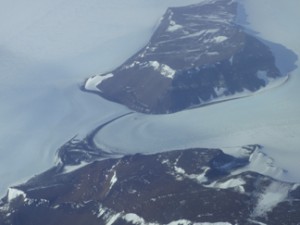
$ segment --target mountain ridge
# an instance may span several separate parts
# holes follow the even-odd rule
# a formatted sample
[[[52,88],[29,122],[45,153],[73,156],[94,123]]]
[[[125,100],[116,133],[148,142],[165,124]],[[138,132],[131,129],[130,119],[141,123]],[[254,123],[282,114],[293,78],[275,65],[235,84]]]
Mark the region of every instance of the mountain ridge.
[[[0,223],[4,225],[9,224],[19,225],[36,224],[96,224],[109,224],[113,225],[124,224],[152,225],[197,224],[257,224],[257,221],[269,224],[279,224],[283,221],[287,221],[291,224],[297,224],[299,216],[293,209],[299,205],[300,184],[283,182],[255,172],[245,171],[235,172],[249,165],[251,154],[262,146],[253,145],[243,147],[240,157],[235,157],[225,154],[220,149],[187,149],[147,155],[137,154],[114,159],[104,159],[90,163],[76,170],[66,171],[66,166],[59,166],[30,180],[26,183],[9,189],[8,194],[0,203]]]

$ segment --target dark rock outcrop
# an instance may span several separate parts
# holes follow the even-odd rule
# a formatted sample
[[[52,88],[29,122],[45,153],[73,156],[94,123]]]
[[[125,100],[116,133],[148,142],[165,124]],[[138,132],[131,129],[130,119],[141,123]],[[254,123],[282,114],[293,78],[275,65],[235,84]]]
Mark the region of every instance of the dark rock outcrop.
[[[88,224],[92,225],[107,224],[113,225],[124,224],[150,225],[171,224],[192,224],[198,222],[224,222],[224,224],[257,224],[257,221],[268,224],[283,224],[296,225],[299,221],[299,185],[278,181],[255,172],[247,171],[236,172],[250,164],[249,157],[259,146],[244,149],[246,154],[240,158],[230,156],[217,149],[193,149],[173,151],[151,155],[143,155],[139,154],[115,159],[105,159],[91,163],[72,172],[68,166],[53,169],[19,186],[10,188],[8,195],[0,202],[0,225],[37,225],[41,224],[78,225]],[[281,196],[279,201],[271,204],[267,201],[269,196]]]

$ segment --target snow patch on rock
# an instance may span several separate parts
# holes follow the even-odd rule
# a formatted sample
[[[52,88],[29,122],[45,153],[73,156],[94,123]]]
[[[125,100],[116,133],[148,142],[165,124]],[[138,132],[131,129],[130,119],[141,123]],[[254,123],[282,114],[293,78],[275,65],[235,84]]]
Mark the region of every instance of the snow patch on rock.
[[[138,225],[159,225],[158,223],[154,223],[150,222],[149,223],[145,222],[145,220],[141,217],[136,214],[132,213],[127,213],[129,214],[125,214],[122,218],[126,221],[133,224]]]
[[[244,187],[242,186],[246,184],[246,183],[243,179],[239,178],[233,178],[223,182],[218,182],[216,181],[211,184],[207,185],[205,185],[205,187],[216,188],[223,189],[236,188],[240,193],[244,193],[245,191]]]
[[[130,222],[134,224],[145,224],[145,223],[144,219],[133,213],[129,213],[125,215],[122,218],[128,222]]]
[[[201,222],[197,223],[189,221],[190,220],[181,219],[181,220],[170,222],[172,223],[166,224],[169,225],[192,225],[190,224],[197,225],[232,225],[231,223],[225,222],[218,222],[214,223],[206,222]]]
[[[173,79],[176,72],[176,71],[172,69],[172,68],[165,64],[161,64],[157,61],[149,61],[149,65],[155,70],[160,72],[161,74],[162,75],[168,78]]]
[[[214,91],[217,96],[223,96],[225,92],[227,89],[224,87],[214,87]]]
[[[63,171],[62,175],[63,174],[64,174],[72,172],[77,170],[89,164],[90,163],[84,162],[79,163],[81,164],[75,165],[68,165],[64,166]]]
[[[110,74],[102,75],[96,75],[89,78],[87,80],[85,84],[85,88],[86,90],[95,91],[100,91],[101,93],[101,90],[96,87],[103,82],[105,80],[114,76],[113,75],[112,73],[108,73]]]
[[[176,24],[176,22],[172,20],[170,21],[170,25],[167,29],[168,32],[173,32],[183,28],[183,26],[178,24]]]
[[[220,43],[225,41],[229,38],[225,36],[217,36],[213,38],[212,41],[218,43]]]
[[[21,196],[24,198],[26,198],[26,194],[22,191],[18,189],[14,188],[9,188],[8,190],[7,199],[8,197],[8,202],[10,202],[15,199]]]
[[[207,52],[206,54],[209,56],[215,56],[219,55],[219,52],[214,52],[216,51],[212,52]]]
[[[235,175],[244,171],[251,171],[255,172],[272,177],[276,179],[280,179],[284,175],[285,171],[281,168],[277,166],[276,165],[274,161],[274,160],[264,153],[259,149],[257,149],[250,155],[249,160],[249,165],[245,167],[235,171],[234,172]]]
[[[254,210],[253,215],[256,216],[261,216],[270,211],[280,203],[286,199],[291,188],[290,185],[277,182],[273,182],[266,188],[264,192],[260,197],[256,207]]]
[[[117,181],[118,179],[117,178],[116,171],[114,171],[114,173],[110,181],[110,185],[109,190],[111,190],[114,185]]]
[[[195,181],[200,184],[206,182],[207,180],[206,176],[205,176],[207,171],[211,168],[207,167],[202,168],[204,169],[203,173],[197,174],[187,174],[185,170],[183,168],[176,166],[174,166],[175,174],[176,172],[176,179],[181,180],[184,178],[190,179]]]
[[[106,225],[112,225],[118,218],[119,220],[119,218],[121,214],[119,213],[116,214],[110,217],[108,221],[107,220]]]
[[[272,81],[273,79],[274,81],[274,79],[267,76],[268,72],[267,74],[267,71],[262,70],[258,70],[256,74],[258,78],[264,81],[266,86],[268,84]]]
[[[266,225],[268,224],[264,223],[254,220],[250,219],[248,221],[258,225]]]
[[[139,61],[135,61],[129,65],[124,66],[123,68],[126,69],[132,68],[140,64],[140,62]]]
[[[217,222],[213,223],[207,222],[193,222],[189,220],[183,219],[172,221],[166,224],[163,224],[155,222],[147,222],[145,219],[138,215],[134,213],[128,213],[120,212],[118,213],[111,210],[101,205],[99,206],[99,210],[100,211],[96,212],[98,218],[102,218],[105,222],[106,225],[111,225],[119,219],[125,220],[126,222],[131,223],[135,225],[232,225],[231,223],[225,222]]]

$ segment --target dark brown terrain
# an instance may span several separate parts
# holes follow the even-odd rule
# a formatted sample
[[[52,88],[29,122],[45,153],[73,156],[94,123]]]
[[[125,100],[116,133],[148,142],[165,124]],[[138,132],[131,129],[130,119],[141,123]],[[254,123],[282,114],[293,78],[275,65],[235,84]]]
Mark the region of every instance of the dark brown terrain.
[[[87,224],[91,225],[108,224],[114,225],[123,224],[136,224],[140,225],[149,224],[196,224],[196,222],[226,222],[230,224],[255,224],[259,221],[266,224],[279,225],[285,224],[294,225],[299,224],[300,218],[299,210],[300,190],[299,185],[278,181],[255,172],[247,171],[234,174],[239,169],[246,167],[249,163],[249,157],[261,146],[249,146],[242,149],[247,153],[244,157],[236,158],[225,154],[219,149],[194,149],[174,151],[151,155],[143,155],[139,154],[113,159],[105,159],[91,163],[77,170],[68,172],[69,167],[60,165],[30,180],[24,184],[10,189],[8,195],[0,203],[0,225],[12,225],[80,225]],[[264,211],[257,211],[260,207],[260,200],[266,195],[266,191],[275,185],[287,191],[285,198],[271,208]],[[13,196],[17,189],[19,193]]]

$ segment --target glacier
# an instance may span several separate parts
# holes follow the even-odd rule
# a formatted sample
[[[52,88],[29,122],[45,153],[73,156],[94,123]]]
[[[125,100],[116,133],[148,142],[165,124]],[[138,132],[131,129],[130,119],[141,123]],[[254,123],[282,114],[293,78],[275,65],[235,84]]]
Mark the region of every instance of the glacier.
[[[189,0],[184,2],[177,0],[168,0],[164,1],[130,0],[124,2],[116,0],[106,1],[88,0],[84,1],[76,0],[45,0],[41,1],[29,0],[25,2],[20,0],[5,1],[1,0],[0,17],[0,113],[0,175],[1,179],[0,188],[0,194],[4,195],[8,187],[23,182],[34,175],[44,171],[54,165],[56,158],[56,152],[59,147],[75,135],[83,136],[98,125],[129,110],[124,107],[107,101],[96,96],[80,91],[79,87],[82,82],[92,74],[104,73],[122,63],[128,57],[146,44],[161,16],[168,6],[178,6],[198,2],[194,0]]]

